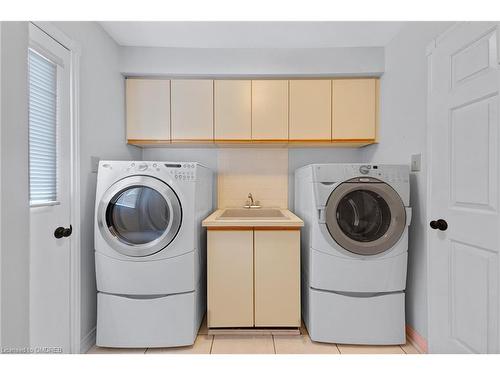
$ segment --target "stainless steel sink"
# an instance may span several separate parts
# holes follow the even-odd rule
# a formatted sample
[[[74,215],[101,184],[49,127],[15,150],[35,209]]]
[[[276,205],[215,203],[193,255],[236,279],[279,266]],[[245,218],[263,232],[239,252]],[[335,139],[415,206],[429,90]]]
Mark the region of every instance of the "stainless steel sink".
[[[265,208],[255,209],[235,208],[233,209],[226,209],[220,217],[216,220],[242,219],[252,220],[256,219],[263,220],[270,220],[279,218],[280,219],[289,219],[279,209]]]

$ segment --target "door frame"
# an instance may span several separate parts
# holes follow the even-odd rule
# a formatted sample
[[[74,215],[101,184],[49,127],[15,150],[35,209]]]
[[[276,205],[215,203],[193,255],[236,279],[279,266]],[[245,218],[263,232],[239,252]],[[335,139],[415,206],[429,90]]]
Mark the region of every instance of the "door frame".
[[[452,30],[466,22],[457,22],[451,26],[435,38],[427,45],[425,54],[427,87],[426,97],[426,157],[424,161],[427,165],[426,172],[426,207],[425,224],[429,223],[431,219],[432,201],[431,177],[433,168],[432,163],[432,131],[431,127],[432,89],[432,59],[434,50],[437,46],[437,42]],[[428,233],[428,229],[426,225],[425,233],[426,253],[426,261],[427,273],[426,277],[427,301],[427,323],[426,332],[422,333],[426,339],[425,347],[428,354],[431,345],[431,330],[430,326],[431,306],[431,302],[429,297],[429,293],[431,285],[430,268],[431,250],[431,239]]]
[[[426,221],[426,226],[432,219],[432,197],[433,197],[431,185],[432,172],[433,168],[432,161],[432,123],[431,119],[432,103],[432,59],[434,51],[442,40],[452,31],[466,24],[475,21],[460,21],[455,23],[433,39],[427,46],[425,55],[427,67],[427,84],[426,117],[426,156],[423,162],[427,165],[426,174],[426,213],[425,217]],[[431,339],[433,338],[431,331],[430,318],[432,310],[432,303],[429,297],[431,285],[430,268],[432,245],[431,236],[428,235],[428,228],[427,226],[425,232],[426,254],[427,258],[426,262],[427,272],[426,283],[427,281],[427,320],[426,345],[428,352],[432,345]],[[500,64],[500,37],[497,41],[497,64]]]
[[[81,48],[80,44],[70,38],[56,27],[50,22],[30,22],[30,26],[39,29],[65,48],[70,52],[70,88],[71,152],[70,200],[71,204],[70,213],[71,222],[74,228],[70,248],[70,349],[71,353],[80,353],[81,345],[81,269],[80,202],[80,151],[79,147],[80,131],[80,117],[79,112],[80,90],[80,64]]]

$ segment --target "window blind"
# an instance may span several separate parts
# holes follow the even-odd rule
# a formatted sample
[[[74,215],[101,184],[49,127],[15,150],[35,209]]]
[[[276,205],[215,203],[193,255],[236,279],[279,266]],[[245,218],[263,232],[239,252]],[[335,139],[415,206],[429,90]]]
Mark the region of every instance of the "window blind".
[[[30,49],[28,53],[29,77],[29,172],[30,204],[34,205],[57,201],[57,65]]]

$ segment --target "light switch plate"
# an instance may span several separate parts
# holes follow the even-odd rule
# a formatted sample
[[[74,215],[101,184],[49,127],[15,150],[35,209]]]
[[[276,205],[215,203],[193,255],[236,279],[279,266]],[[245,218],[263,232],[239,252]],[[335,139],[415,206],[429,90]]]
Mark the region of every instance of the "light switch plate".
[[[100,158],[96,156],[91,156],[91,172],[93,173],[97,173],[99,164]]]
[[[419,153],[420,154],[415,154],[411,155],[411,171],[413,172],[417,172],[421,171],[421,154]]]

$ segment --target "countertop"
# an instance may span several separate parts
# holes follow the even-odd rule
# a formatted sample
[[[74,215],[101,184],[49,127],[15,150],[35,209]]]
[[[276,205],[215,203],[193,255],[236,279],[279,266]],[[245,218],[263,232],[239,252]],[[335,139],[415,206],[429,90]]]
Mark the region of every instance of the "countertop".
[[[304,226],[304,222],[298,217],[290,211],[286,209],[279,209],[284,216],[285,217],[251,218],[245,218],[231,217],[220,219],[219,218],[227,209],[218,209],[205,219],[202,222],[202,226],[208,229],[239,228],[252,228],[259,227],[274,228],[272,227],[281,228],[299,228]]]

